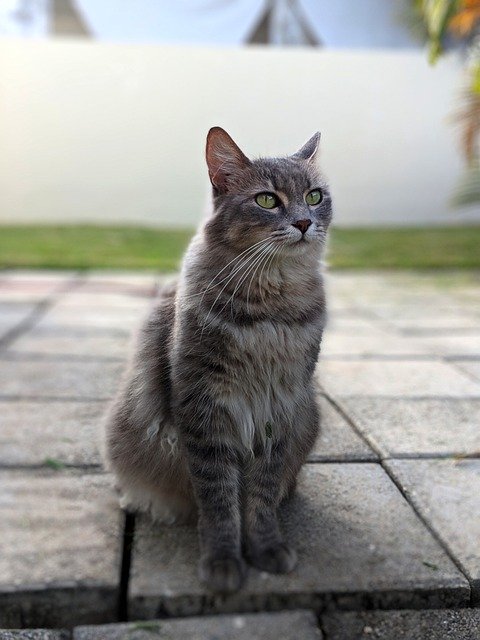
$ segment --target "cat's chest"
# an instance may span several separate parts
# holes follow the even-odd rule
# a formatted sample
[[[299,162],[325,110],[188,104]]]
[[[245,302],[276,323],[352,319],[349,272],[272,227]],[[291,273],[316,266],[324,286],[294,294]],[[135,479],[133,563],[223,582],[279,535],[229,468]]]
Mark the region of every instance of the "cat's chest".
[[[269,322],[264,322],[251,327],[237,329],[234,336],[233,347],[239,354],[243,354],[245,361],[250,361],[258,366],[260,364],[281,369],[285,367],[289,367],[300,359],[307,346],[308,342],[308,332],[300,327],[291,327],[285,324],[276,324]]]
[[[274,391],[290,395],[296,393],[296,389],[304,385],[305,381],[306,360],[312,347],[312,337],[307,330],[301,327],[290,327],[286,325],[277,325],[273,323],[262,323],[262,326],[243,328],[237,330],[231,347],[232,372],[236,382],[236,387],[244,390],[250,396],[257,394],[265,394],[267,390]]]
[[[229,375],[221,386],[220,393],[221,401],[234,418],[238,428],[238,436],[247,448],[251,448],[255,434],[265,440],[265,429],[267,424],[290,423],[294,416],[298,403],[305,394],[307,388],[306,379],[307,372],[306,355],[312,345],[308,330],[300,327],[279,326],[272,323],[265,323],[261,326],[237,329],[227,357],[230,361]]]

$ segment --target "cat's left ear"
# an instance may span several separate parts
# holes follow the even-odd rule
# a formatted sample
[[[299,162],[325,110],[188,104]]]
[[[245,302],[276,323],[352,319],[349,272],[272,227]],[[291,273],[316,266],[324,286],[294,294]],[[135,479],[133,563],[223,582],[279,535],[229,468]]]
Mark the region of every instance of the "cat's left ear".
[[[316,132],[293,156],[295,158],[306,160],[308,162],[315,163],[318,155],[319,149],[320,138],[321,136],[320,132]]]
[[[243,172],[250,162],[226,131],[219,127],[212,127],[208,133],[206,147],[206,158],[210,179],[213,186],[219,193],[226,193],[231,185]]]

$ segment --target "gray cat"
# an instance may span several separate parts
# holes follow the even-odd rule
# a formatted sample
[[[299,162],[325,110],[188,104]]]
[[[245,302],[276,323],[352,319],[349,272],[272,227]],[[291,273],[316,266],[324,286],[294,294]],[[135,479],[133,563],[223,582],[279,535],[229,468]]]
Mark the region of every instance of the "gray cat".
[[[108,458],[122,492],[124,507],[149,511],[155,519],[167,523],[186,521],[198,515],[201,554],[199,578],[215,592],[233,592],[241,586],[245,573],[244,556],[255,568],[280,574],[291,571],[297,562],[295,551],[284,542],[277,519],[278,504],[295,488],[296,477],[318,435],[319,419],[313,377],[325,321],[325,299],[319,263],[331,217],[331,200],[327,186],[315,166],[320,134],[315,134],[294,156],[284,158],[249,160],[224,130],[214,126],[207,136],[206,158],[213,191],[214,211],[187,250],[178,284],[162,291],[141,332],[139,344],[125,383],[110,411],[107,427]]]

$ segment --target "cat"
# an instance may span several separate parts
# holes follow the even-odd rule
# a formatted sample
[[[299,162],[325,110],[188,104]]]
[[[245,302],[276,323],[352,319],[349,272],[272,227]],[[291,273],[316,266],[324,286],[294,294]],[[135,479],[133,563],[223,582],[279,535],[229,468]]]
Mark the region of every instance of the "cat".
[[[198,521],[200,548],[199,578],[215,592],[226,593],[237,590],[245,578],[245,560],[262,571],[287,574],[297,565],[296,553],[283,539],[277,519],[278,504],[292,492],[301,467],[317,438],[320,419],[313,376],[326,317],[325,298],[320,264],[332,211],[330,192],[316,165],[320,135],[316,134],[292,157],[249,160],[223,128],[213,127],[207,135],[206,157],[213,196],[213,212],[188,247],[178,283],[162,290],[140,334],[139,343],[122,389],[111,407],[107,421],[107,449],[110,468],[115,472],[125,508],[149,511],[154,518],[164,523]]]

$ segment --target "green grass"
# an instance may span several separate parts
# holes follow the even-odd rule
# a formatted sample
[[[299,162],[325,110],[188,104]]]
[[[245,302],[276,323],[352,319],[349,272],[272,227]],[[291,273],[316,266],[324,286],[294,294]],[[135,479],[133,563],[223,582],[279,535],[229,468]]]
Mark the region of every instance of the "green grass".
[[[191,230],[174,230],[128,227],[84,226],[8,226],[0,226],[0,268],[59,268],[87,269],[94,268],[125,269],[144,269],[166,272],[177,270],[182,255],[192,234]],[[469,269],[480,269],[480,226],[460,227],[402,228],[357,228],[332,230],[328,256],[328,263],[335,269],[434,269],[438,268]]]
[[[56,471],[57,471],[61,470],[65,468],[65,463],[57,459],[53,458],[46,458],[43,463],[46,466]]]
[[[164,230],[130,227],[83,226],[0,226],[0,268],[12,267],[84,269],[96,268],[131,269],[146,269],[166,272],[176,270],[182,255],[192,234],[191,230]]]
[[[376,228],[334,229],[331,240],[328,262],[334,268],[371,269],[476,269],[480,268],[480,226],[412,228]]]

